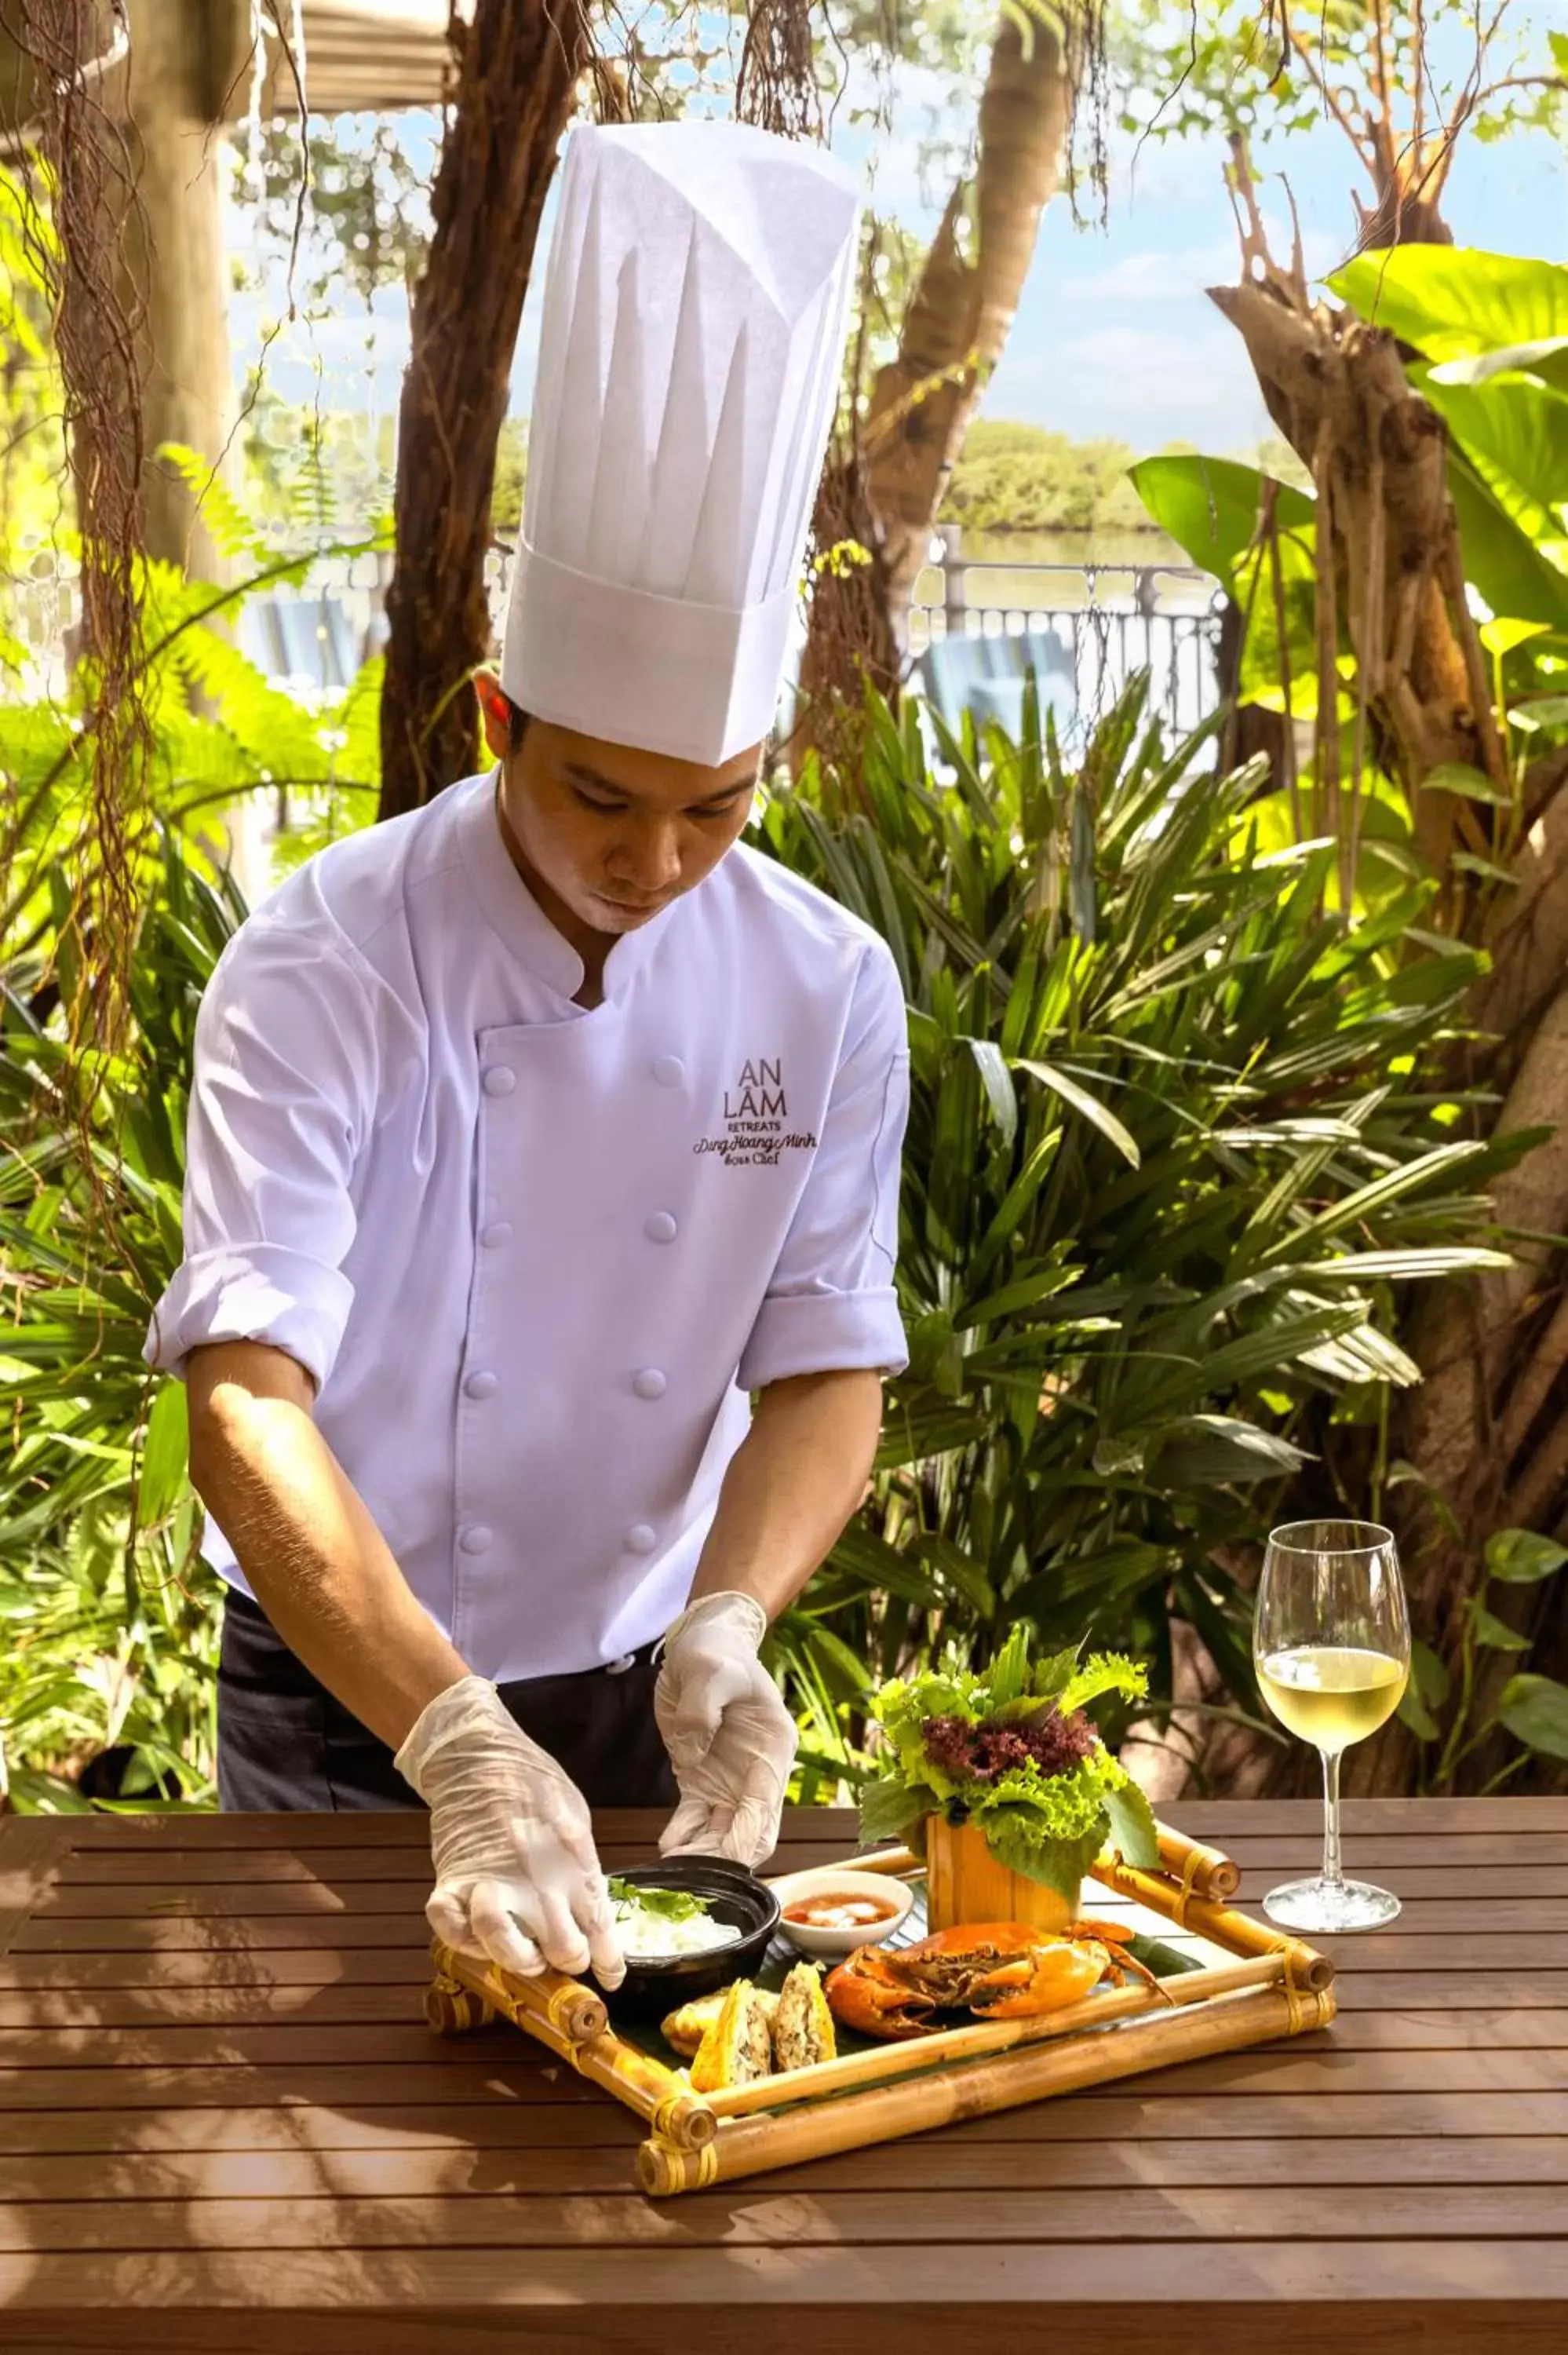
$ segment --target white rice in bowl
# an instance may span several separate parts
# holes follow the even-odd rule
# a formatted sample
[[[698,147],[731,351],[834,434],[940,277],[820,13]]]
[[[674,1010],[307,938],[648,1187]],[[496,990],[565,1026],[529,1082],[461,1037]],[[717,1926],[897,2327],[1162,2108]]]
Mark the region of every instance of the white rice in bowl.
[[[630,1884],[611,1880],[611,1896],[617,1935],[623,1953],[629,1961],[674,1958],[715,1950],[736,1944],[743,1934],[739,1928],[714,1918],[704,1901],[685,1897],[683,1902],[692,1910],[674,1916],[669,1900],[683,1893],[652,1889],[645,1892]]]

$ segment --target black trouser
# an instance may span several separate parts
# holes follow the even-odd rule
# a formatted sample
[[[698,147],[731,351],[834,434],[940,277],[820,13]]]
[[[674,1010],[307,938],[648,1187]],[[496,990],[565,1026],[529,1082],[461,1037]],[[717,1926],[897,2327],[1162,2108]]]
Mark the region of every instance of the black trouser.
[[[227,1811],[413,1809],[423,1804],[395,1767],[391,1750],[351,1715],[287,1647],[256,1602],[232,1589],[226,1599],[218,1680],[218,1784],[221,1806]],[[652,1708],[655,1674],[652,1646],[631,1657],[630,1666],[503,1683],[499,1689],[514,1721],[563,1766],[591,1806],[672,1806],[677,1791]]]

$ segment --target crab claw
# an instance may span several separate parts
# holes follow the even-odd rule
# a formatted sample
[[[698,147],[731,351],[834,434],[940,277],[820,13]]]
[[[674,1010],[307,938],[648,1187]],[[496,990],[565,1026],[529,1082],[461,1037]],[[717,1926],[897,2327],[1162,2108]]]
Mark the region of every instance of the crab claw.
[[[917,1989],[898,1983],[886,1969],[883,1949],[860,1948],[830,1973],[823,1987],[831,2010],[841,2024],[853,2031],[880,2040],[908,2040],[933,2032],[938,2025],[934,2000]]]
[[[1106,1974],[1110,1956],[1096,1939],[1063,1939],[1033,1949],[1025,1973],[1011,1972],[993,1996],[987,1987],[978,1994],[973,2007],[987,2018],[1002,2019],[1037,2016],[1067,2007],[1088,1996]]]

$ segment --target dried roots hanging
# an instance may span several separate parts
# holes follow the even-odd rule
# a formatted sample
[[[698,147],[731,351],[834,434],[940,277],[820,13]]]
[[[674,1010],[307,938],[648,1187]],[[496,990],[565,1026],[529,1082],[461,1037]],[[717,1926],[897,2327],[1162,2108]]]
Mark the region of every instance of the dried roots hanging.
[[[105,13],[90,0],[21,0],[14,24],[17,45],[32,68],[37,147],[25,151],[21,176],[29,245],[52,310],[80,535],[79,618],[73,648],[80,723],[48,788],[79,777],[86,792],[68,885],[71,911],[61,929],[75,979],[66,1004],[76,1071],[96,1069],[123,1044],[137,910],[134,882],[138,848],[146,826],[150,730],[141,686],[139,619],[143,560],[141,321],[122,263],[122,240],[139,208],[134,168],[124,133],[97,94]],[[112,11],[123,36],[121,6]]]

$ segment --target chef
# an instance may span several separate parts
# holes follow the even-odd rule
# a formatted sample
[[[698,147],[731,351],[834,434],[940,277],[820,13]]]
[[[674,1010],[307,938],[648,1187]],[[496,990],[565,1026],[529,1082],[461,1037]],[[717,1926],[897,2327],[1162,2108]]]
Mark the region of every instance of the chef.
[[[796,1731],[758,1648],[858,1507],[879,1433],[882,1377],[906,1361],[894,1284],[898,1164],[907,1099],[906,1008],[887,949],[854,917],[741,842],[775,707],[811,505],[839,382],[857,224],[853,185],[824,155],[744,127],[696,123],[574,132],[546,282],[526,501],[500,671],[475,683],[494,769],[319,854],[252,914],[221,958],[200,1008],[188,1131],[184,1261],[154,1313],[146,1356],[188,1384],[192,1476],[208,1509],[207,1554],[228,1582],[219,1678],[218,1787],[228,1808],[429,1807],[437,1934],[516,1970],[623,1972],[588,1807],[669,1804],[661,1846],[761,1860],[773,1848]]]

